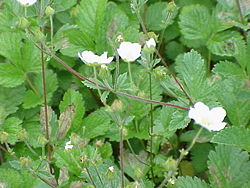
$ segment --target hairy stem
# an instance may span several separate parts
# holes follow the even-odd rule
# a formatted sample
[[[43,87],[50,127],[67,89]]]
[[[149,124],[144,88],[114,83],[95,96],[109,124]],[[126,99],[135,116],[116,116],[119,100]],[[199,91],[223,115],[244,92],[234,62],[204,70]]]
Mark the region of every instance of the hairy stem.
[[[131,68],[131,64],[132,63],[128,62],[128,69],[130,81],[130,82],[133,87],[133,83],[135,83],[133,81]]]
[[[149,103],[151,103],[165,106],[169,106],[181,109],[187,111],[190,109],[179,105],[176,105],[168,103],[152,100],[133,95],[118,91],[114,91],[112,88],[102,85],[99,84],[91,80],[84,76],[83,76],[79,73],[66,64],[65,62],[53,53],[47,50],[41,49],[42,48],[34,43],[36,46],[38,48],[44,51],[44,53],[45,53],[50,56],[54,59],[59,63],[68,71],[80,80],[85,81],[87,81],[98,86],[103,89],[109,91],[113,92],[113,93],[121,96],[125,96],[132,99],[142,101]]]
[[[193,147],[200,135],[203,129],[203,127],[201,127],[198,132],[197,132],[190,145],[186,150],[182,151],[181,152],[181,153],[177,161],[176,160],[175,170],[172,171],[161,183],[158,187],[159,188],[163,188],[163,187],[167,182],[168,181],[173,177],[171,176],[174,176],[178,169],[178,167],[183,158],[186,156]]]
[[[120,154],[120,161],[121,177],[121,188],[124,188],[125,184],[124,179],[124,158],[123,160],[124,155],[123,146],[124,148],[123,143],[123,127],[121,124],[120,131],[120,142],[119,146]]]
[[[49,136],[49,130],[48,113],[48,109],[47,98],[46,83],[45,62],[44,57],[43,44],[41,44],[41,56],[42,72],[42,76],[43,92],[44,103],[45,115],[45,125],[46,139],[48,140],[47,149],[48,154],[48,158],[50,170],[51,174],[52,172],[52,167],[50,163],[51,159],[51,151],[49,139],[50,139]]]
[[[54,36],[53,32],[54,34],[53,21],[53,16],[51,16],[53,15],[49,16],[50,22],[51,31],[50,29],[51,39],[51,48],[53,51],[54,45]]]
[[[154,177],[153,164],[153,105],[154,104],[150,103],[150,124],[149,128],[150,138],[150,162],[151,166],[150,164],[150,169],[153,181],[154,181]],[[152,77],[150,71],[149,73],[149,86],[150,100],[152,100]]]

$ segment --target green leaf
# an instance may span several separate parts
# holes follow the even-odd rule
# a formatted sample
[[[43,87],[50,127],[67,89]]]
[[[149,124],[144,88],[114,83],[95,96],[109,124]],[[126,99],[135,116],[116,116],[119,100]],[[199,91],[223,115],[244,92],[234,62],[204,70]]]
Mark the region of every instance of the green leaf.
[[[107,0],[82,0],[80,4],[80,5],[77,6],[78,16],[77,14],[76,21],[77,25],[79,26],[81,30],[85,35],[85,36],[89,38],[93,41],[97,42],[97,38],[101,30],[102,24],[103,23],[106,11]]]
[[[21,130],[22,128],[21,123],[23,122],[19,119],[14,117],[10,118],[9,118],[5,120],[1,127],[2,127],[3,131],[7,132],[8,133],[8,137],[7,142],[11,144],[15,144],[18,140],[18,134]]]
[[[85,132],[85,138],[89,138],[90,139],[99,136],[104,135],[110,128],[110,120],[107,116],[103,109],[99,109],[87,116],[83,121],[83,126],[84,126],[86,131]]]
[[[0,50],[0,54],[8,59],[21,71],[25,73],[32,72],[37,72],[35,73],[41,72],[40,59],[40,51],[31,42],[27,42],[27,41],[22,42],[23,38],[25,38],[22,34],[13,32],[4,32],[0,34],[0,44],[1,48]]]
[[[13,88],[5,88],[0,86],[0,103],[3,108],[5,113],[5,117],[8,115],[13,113],[17,111],[18,109],[18,105],[20,105],[22,103],[24,95],[25,90],[24,86],[20,86]]]
[[[160,30],[165,28],[166,26],[165,21],[166,23],[167,13],[167,3],[165,2],[158,2],[149,6],[147,10],[146,19],[146,25],[149,30],[159,31]],[[157,19],[157,23],[156,21]]]
[[[34,76],[33,87],[34,88],[33,91],[31,90],[26,91],[23,106],[26,110],[27,109],[41,105],[43,102],[43,90],[42,75],[41,73],[39,74]],[[58,83],[56,74],[51,70],[49,70],[47,69],[45,73],[47,74],[45,75],[46,81],[46,88],[47,96],[47,100],[49,103],[51,99],[53,94],[56,90],[58,86]]]
[[[25,80],[25,76],[23,72],[19,69],[11,64],[6,64],[0,63],[0,85],[4,86],[5,87],[15,87],[22,84]]]
[[[216,134],[212,139],[211,142],[219,144],[223,144],[233,146],[250,151],[250,130],[246,128],[233,126],[225,129],[224,129]]]
[[[195,99],[196,101],[206,97],[211,97],[211,94],[213,91],[212,83],[210,83],[206,80],[207,78],[206,72],[205,63],[201,56],[197,51],[191,50],[191,52],[186,53],[182,56],[179,56],[176,61],[176,70],[179,74],[179,76],[184,82],[186,87],[184,88],[191,98]]]
[[[230,76],[234,76],[244,78],[245,76],[244,72],[242,70],[237,64],[227,61],[221,61],[221,62],[216,64],[213,69],[212,71],[217,74],[219,74],[225,77]]]
[[[250,117],[250,98],[249,89],[245,89],[245,80],[240,79],[236,77],[227,77],[229,78],[219,81],[217,90],[215,93],[218,98],[219,101],[226,110],[227,111],[227,115],[232,124],[238,126],[245,126],[248,124]]]
[[[63,101],[62,100],[60,104],[59,107],[61,113],[64,112],[69,105],[74,105],[74,109],[75,113],[73,117],[73,119],[71,127],[70,132],[72,131],[76,131],[81,127],[82,121],[82,117],[84,116],[85,112],[85,107],[84,105],[85,103],[82,96],[79,92],[72,89],[70,89],[64,94]]]
[[[54,2],[52,8],[54,8],[56,12],[59,12],[64,11],[70,8],[76,4],[77,2],[77,0],[70,0],[72,1],[64,0],[58,0]]]
[[[207,170],[207,163],[209,151],[213,149],[212,145],[208,143],[196,143],[192,149],[191,152],[191,159],[192,165],[194,168],[196,173],[201,173]]]
[[[229,146],[220,145],[215,148],[215,151],[210,151],[209,156],[208,167],[210,172],[211,178],[211,184],[213,184],[213,187],[228,188],[241,188],[245,183],[249,183],[250,179],[249,180],[250,174],[250,164],[249,157],[248,153],[237,148]]]
[[[28,141],[26,141],[30,144],[29,145],[35,148],[42,146],[38,143],[38,137],[42,135],[42,128],[39,122],[28,122],[23,124],[23,128],[27,131],[28,135]]]
[[[210,188],[210,186],[204,181],[196,177],[190,177],[186,176],[188,177],[179,177],[176,182],[174,186],[176,188]]]
[[[228,30],[216,34],[207,41],[207,46],[208,48],[213,54],[221,56],[233,56],[239,53],[239,49],[237,43],[238,40],[242,40],[242,37],[238,32],[234,31]]]
[[[170,132],[171,131],[179,129],[183,129],[188,126],[189,122],[191,121],[189,117],[188,116],[188,112],[183,110],[176,110],[172,115],[169,127]]]
[[[206,6],[198,5],[191,5],[183,8],[180,15],[180,20],[179,25],[181,29],[181,33],[183,34],[186,39],[199,40],[200,40],[204,41],[208,39],[212,32],[213,26],[212,28],[211,21],[211,17],[209,11]]]

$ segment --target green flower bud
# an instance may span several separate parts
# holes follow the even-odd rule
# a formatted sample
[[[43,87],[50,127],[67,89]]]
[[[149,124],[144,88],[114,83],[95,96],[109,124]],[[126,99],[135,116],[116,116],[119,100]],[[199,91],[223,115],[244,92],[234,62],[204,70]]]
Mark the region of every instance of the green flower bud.
[[[21,167],[26,168],[29,166],[30,162],[30,160],[28,158],[24,157],[20,157],[20,161]]]
[[[28,134],[26,130],[24,129],[23,129],[18,133],[18,137],[20,141],[26,141],[28,138]]]
[[[169,12],[175,12],[177,9],[178,8],[174,2],[175,1],[172,1],[168,3],[167,10]]]
[[[23,17],[19,19],[19,21],[18,25],[21,29],[25,29],[29,27],[30,23],[26,18]]]
[[[125,138],[128,134],[128,129],[127,128],[123,128],[123,135]]]
[[[159,66],[153,70],[154,76],[157,78],[155,79],[161,80],[165,79],[165,75],[169,72],[168,71],[165,67],[161,66]]]
[[[46,137],[42,135],[38,137],[38,142],[41,146],[45,146],[48,142],[49,141],[45,138]]]
[[[177,164],[176,160],[175,160],[171,157],[169,157],[165,163],[164,166],[167,172],[168,171],[175,171],[176,169],[176,164]]]
[[[3,131],[0,131],[0,142],[1,144],[5,142],[7,142],[8,138],[8,133]]]
[[[71,143],[74,145],[78,145],[81,141],[81,140],[80,136],[75,133],[72,133],[70,137]]]
[[[73,17],[77,17],[79,13],[79,10],[75,7],[73,7],[70,12],[70,15]]]
[[[47,6],[45,10],[45,15],[49,17],[50,16],[54,15],[55,13],[55,11],[52,7],[48,6]]]
[[[105,174],[105,178],[109,180],[113,180],[114,179],[115,171],[115,170],[113,166],[110,166],[107,170]]]
[[[118,99],[115,99],[111,106],[111,110],[114,112],[123,112],[124,110],[122,101]]]
[[[35,37],[37,41],[41,42],[45,41],[46,37],[40,30],[39,28],[35,29],[33,32]]]
[[[142,169],[137,167],[137,168],[134,169],[134,171],[136,178],[140,179],[141,178],[144,176]]]

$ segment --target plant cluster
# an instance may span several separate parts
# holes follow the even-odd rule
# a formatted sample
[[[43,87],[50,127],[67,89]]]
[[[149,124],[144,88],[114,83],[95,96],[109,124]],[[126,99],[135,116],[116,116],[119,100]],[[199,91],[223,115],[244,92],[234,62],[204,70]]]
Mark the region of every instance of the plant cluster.
[[[151,188],[155,187],[192,188],[250,188],[250,183],[250,31],[250,0],[177,0],[173,1],[143,0],[2,0],[0,4],[0,187],[47,187],[128,188]]]

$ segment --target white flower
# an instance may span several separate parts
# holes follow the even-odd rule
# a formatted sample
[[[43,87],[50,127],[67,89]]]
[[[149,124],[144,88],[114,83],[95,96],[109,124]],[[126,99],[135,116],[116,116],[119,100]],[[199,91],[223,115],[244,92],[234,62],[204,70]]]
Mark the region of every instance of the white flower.
[[[35,4],[37,0],[16,0],[24,6],[30,6],[34,4],[34,2]]]
[[[210,108],[201,102],[197,102],[194,106],[194,108],[191,107],[188,114],[189,118],[193,119],[195,122],[196,123],[209,130],[210,131],[218,131],[222,129],[226,126],[226,123],[221,121],[225,120],[224,119],[226,115],[226,111],[221,107],[215,107],[210,110],[208,109]]]
[[[67,143],[66,141],[65,150],[72,149],[73,148],[73,144],[72,146],[71,141],[68,141]]]
[[[115,167],[111,166],[108,168],[110,172],[114,172],[114,168]]]
[[[126,42],[122,42],[120,45],[120,46],[117,50],[118,53],[123,60],[128,62],[132,62],[134,61],[141,56],[141,45],[137,43]]]
[[[153,47],[151,48],[154,48],[156,47],[156,43],[154,39],[152,38],[149,39],[149,40],[145,42],[147,47],[149,48]]]
[[[114,57],[109,57],[108,59],[107,54],[107,52],[105,52],[100,56],[99,56],[95,54],[91,51],[83,51],[82,53],[78,52],[78,55],[83,62],[87,64],[100,64],[100,65],[104,64],[108,64],[112,62],[113,58]]]
[[[105,52],[100,56],[98,56],[98,63],[101,64],[108,64],[112,62],[113,58],[114,57],[109,57],[108,59],[107,54],[107,52]]]

